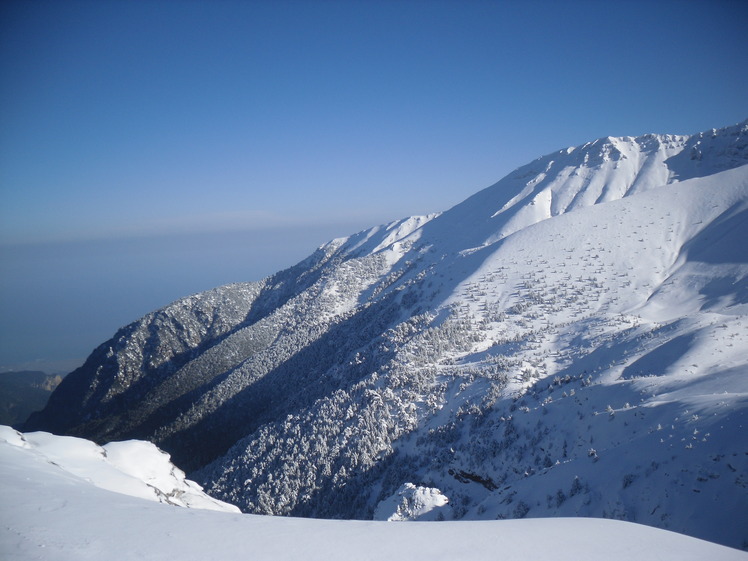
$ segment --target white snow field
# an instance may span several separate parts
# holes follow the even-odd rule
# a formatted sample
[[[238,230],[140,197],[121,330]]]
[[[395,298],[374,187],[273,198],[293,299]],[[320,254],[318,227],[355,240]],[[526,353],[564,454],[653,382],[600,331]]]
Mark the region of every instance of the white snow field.
[[[146,443],[134,441],[105,446],[106,457],[102,457],[101,448],[85,440],[34,433],[23,435],[7,427],[0,429],[0,557],[5,561],[33,560],[152,560],[204,561],[209,560],[361,560],[537,560],[574,561],[625,560],[692,561],[746,560],[747,553],[671,532],[620,521],[572,518],[458,522],[413,522],[405,523],[319,520],[236,514],[178,507],[157,502],[160,492],[144,493],[142,489],[155,484],[163,489],[173,484],[171,477],[176,473],[177,486],[197,496],[197,488],[183,479],[161,451]],[[217,503],[182,501],[184,505],[216,509]],[[113,464],[125,469],[118,476]]]

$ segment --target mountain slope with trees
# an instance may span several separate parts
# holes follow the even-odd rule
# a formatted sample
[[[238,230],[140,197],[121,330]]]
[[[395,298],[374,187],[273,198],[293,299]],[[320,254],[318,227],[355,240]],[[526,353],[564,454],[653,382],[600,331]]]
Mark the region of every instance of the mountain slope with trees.
[[[259,282],[232,285],[183,299],[120,330],[59,386],[44,411],[30,418],[24,430],[41,429],[106,441],[137,437],[155,442],[210,493],[248,512],[346,518],[386,517],[387,504],[406,512],[419,497],[442,497],[427,514],[438,519],[516,518],[555,515],[610,517],[671,529],[736,547],[748,546],[745,517],[748,507],[748,457],[742,432],[748,400],[748,252],[748,121],[738,125],[690,136],[660,135],[603,139],[541,157],[442,214],[406,219],[330,242],[298,265]]]

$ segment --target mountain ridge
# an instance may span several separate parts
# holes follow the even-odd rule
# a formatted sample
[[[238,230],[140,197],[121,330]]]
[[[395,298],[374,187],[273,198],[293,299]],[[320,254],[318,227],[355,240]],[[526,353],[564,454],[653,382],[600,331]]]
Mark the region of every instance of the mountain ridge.
[[[250,512],[325,517],[368,518],[407,484],[449,499],[441,515],[448,519],[541,516],[605,516],[647,523],[739,547],[748,540],[734,516],[748,505],[745,482],[737,475],[748,467],[734,434],[746,414],[745,360],[748,262],[741,241],[748,235],[748,123],[690,136],[655,135],[603,139],[543,156],[441,214],[408,218],[329,242],[299,264],[259,282],[232,285],[180,300],[124,328],[63,381],[43,412],[31,418],[23,430],[54,430],[103,441],[139,437],[155,442],[209,492]],[[723,499],[729,508],[718,514],[705,496]],[[694,485],[693,497],[678,496],[673,486]],[[610,486],[606,473],[623,483]]]

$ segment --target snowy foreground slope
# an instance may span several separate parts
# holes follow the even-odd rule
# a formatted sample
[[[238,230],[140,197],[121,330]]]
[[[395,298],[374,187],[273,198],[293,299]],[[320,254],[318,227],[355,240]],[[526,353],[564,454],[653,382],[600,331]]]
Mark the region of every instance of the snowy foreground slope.
[[[0,557],[6,561],[38,559],[82,561],[87,559],[203,561],[207,559],[236,560],[377,560],[386,559],[435,560],[502,560],[551,559],[558,561],[656,559],[660,561],[745,560],[748,554],[678,534],[618,521],[581,519],[395,524],[379,522],[328,521],[247,515],[179,508],[99,488],[97,481],[112,479],[94,444],[38,433],[22,436],[4,427],[0,434]],[[145,443],[121,443],[136,448]]]
[[[149,442],[137,441],[113,442],[102,447],[81,438],[58,436],[42,432],[22,434],[7,426],[0,426],[0,440],[3,462],[7,462],[14,457],[10,448],[23,451],[32,462],[42,466],[51,465],[69,478],[82,480],[99,488],[149,500],[177,506],[239,513],[238,508],[207,496],[197,484],[184,478],[185,474],[169,461],[169,456]],[[34,469],[26,472],[15,465],[16,473],[24,473],[33,480]],[[11,474],[7,479],[3,478],[5,485],[10,486]]]
[[[29,419],[25,429],[83,436],[101,443],[138,437],[155,443],[211,495],[239,506],[244,512],[335,518],[411,520],[464,520],[575,516],[615,518],[673,530],[737,548],[748,548],[748,243],[748,127],[747,123],[690,136],[660,135],[603,139],[541,157],[442,214],[407,219],[330,242],[298,265],[259,282],[231,285],[182,299],[120,330],[62,382],[43,411]]]

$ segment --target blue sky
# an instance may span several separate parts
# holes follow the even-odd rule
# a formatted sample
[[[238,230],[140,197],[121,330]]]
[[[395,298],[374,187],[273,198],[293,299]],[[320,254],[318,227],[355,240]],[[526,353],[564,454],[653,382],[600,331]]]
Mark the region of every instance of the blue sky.
[[[255,280],[298,261],[328,239],[401,217],[444,210],[526,162],[548,152],[609,135],[636,135],[652,132],[687,134],[738,122],[748,117],[748,4],[739,1],[555,2],[281,2],[171,1],[5,2],[0,6],[0,368],[62,360],[79,361],[120,326],[183,295],[232,281]]]

